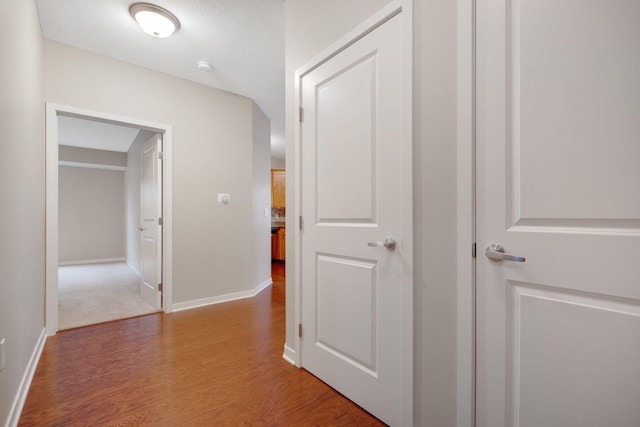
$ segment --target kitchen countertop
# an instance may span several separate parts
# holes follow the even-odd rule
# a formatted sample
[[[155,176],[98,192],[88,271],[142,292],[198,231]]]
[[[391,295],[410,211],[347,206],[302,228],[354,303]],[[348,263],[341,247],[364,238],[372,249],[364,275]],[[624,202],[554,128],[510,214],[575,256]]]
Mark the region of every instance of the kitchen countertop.
[[[272,225],[272,227],[286,227],[286,223],[284,218],[280,218],[276,219],[274,218],[271,223]]]

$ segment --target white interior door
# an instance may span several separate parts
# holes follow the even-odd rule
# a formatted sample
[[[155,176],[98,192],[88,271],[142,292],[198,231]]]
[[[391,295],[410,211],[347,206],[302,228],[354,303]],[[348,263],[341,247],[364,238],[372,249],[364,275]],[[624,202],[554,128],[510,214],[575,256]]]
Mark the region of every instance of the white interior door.
[[[301,287],[302,313],[301,363],[303,367],[385,422],[396,425],[402,423],[403,383],[403,376],[411,373],[412,366],[403,363],[403,347],[410,338],[404,331],[403,309],[411,302],[411,284],[404,281],[410,268],[412,255],[409,245],[402,247],[411,234],[411,225],[402,221],[411,205],[410,181],[404,176],[403,153],[411,149],[403,130],[403,93],[402,18],[397,15],[301,78],[301,100],[304,118],[301,125],[302,177]],[[380,245],[388,238],[396,241],[386,248],[369,245],[378,241]]]
[[[161,134],[157,134],[142,145],[141,204],[141,223],[139,227],[141,234],[141,271],[140,294],[147,302],[157,309],[162,308],[162,294],[161,290],[162,274],[162,228],[161,224],[162,210],[162,193],[161,189],[162,181],[162,169],[160,156],[162,140]]]
[[[640,172],[640,1],[563,0],[477,0],[477,250],[477,426],[502,427],[640,426]],[[526,262],[494,261],[485,256],[486,245],[500,242],[508,254],[526,257]]]

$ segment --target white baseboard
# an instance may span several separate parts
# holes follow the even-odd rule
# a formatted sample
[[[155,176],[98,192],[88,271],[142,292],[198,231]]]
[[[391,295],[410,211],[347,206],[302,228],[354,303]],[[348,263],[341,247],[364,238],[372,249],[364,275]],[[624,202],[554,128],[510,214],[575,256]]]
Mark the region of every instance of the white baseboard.
[[[253,297],[273,283],[271,278],[270,278],[251,290],[227,294],[211,297],[174,304],[172,306],[172,310],[173,312],[196,308],[216,304],[247,298]]]
[[[295,350],[294,350],[289,347],[285,344],[284,346],[283,359],[295,366],[296,355]]]
[[[7,427],[14,427],[18,426],[19,421],[31,383],[34,375],[47,338],[46,329],[43,328],[32,354],[16,394],[5,425]]]
[[[128,259],[125,259],[125,262],[134,273],[139,277],[140,277],[140,273],[137,267],[133,266]]]
[[[115,262],[126,262],[125,258],[108,258],[106,259],[99,259],[85,260],[69,261],[59,262],[58,265],[61,266],[79,265],[90,264],[108,263]]]

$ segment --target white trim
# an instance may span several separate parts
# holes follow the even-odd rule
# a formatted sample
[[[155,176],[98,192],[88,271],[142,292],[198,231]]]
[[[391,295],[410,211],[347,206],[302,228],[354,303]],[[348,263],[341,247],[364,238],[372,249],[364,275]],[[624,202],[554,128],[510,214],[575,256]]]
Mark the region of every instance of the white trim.
[[[359,25],[295,72],[295,110],[297,115],[302,104],[301,81],[303,77],[398,14],[403,21],[403,88],[403,132],[404,136],[403,147],[403,190],[402,247],[405,252],[413,255],[413,233],[407,230],[413,230],[413,144],[412,140],[413,130],[413,13],[413,0],[395,0]],[[411,256],[405,261],[403,283],[402,340],[403,344],[402,353],[402,425],[413,426],[414,400],[413,386],[414,382],[413,373],[414,358],[413,337],[414,324],[413,305],[413,260]],[[296,258],[294,293],[294,325],[301,324],[302,295],[301,288],[302,255],[301,235],[297,226],[293,228]],[[300,218],[302,211],[301,182],[302,178],[301,163],[301,124],[296,116],[296,127],[294,148],[295,218]],[[301,338],[296,334],[294,338],[294,349],[292,357],[297,367],[302,366]]]
[[[301,133],[300,116],[301,96],[300,73],[296,71],[294,86],[295,111],[297,116],[295,120],[294,148],[293,152],[294,178],[294,227],[287,227],[288,231],[287,233],[289,241],[292,237],[294,241],[295,264],[294,271],[294,317],[293,321],[295,330],[293,346],[294,366],[301,368],[302,364],[301,349],[302,344],[297,332],[297,325],[301,324],[301,311],[302,299],[301,288],[302,266],[301,225],[302,201],[301,193],[302,183],[302,167]],[[285,342],[285,346],[290,343]]]
[[[171,125],[157,123],[74,107],[47,102],[46,107],[46,256],[45,276],[46,290],[46,309],[45,320],[47,335],[55,335],[58,329],[58,195],[58,116],[61,115],[139,128],[156,132],[162,133],[164,150],[163,161],[163,283],[164,291],[163,304],[165,312],[170,312],[172,307],[172,158],[173,146]]]
[[[121,262],[126,262],[125,258],[108,258],[106,259],[97,259],[83,260],[79,260],[59,262],[57,266],[69,266],[75,265],[98,264],[104,263]]]
[[[457,409],[457,427],[471,427],[475,425],[475,263],[471,255],[472,247],[475,240],[475,56],[475,0],[458,0],[457,31],[457,160],[457,320]]]
[[[65,161],[60,160],[58,163],[59,166],[76,167],[81,168],[100,169],[105,170],[122,171],[126,171],[127,167],[125,166],[120,166],[100,164],[88,163]]]
[[[30,387],[39,361],[47,338],[46,329],[43,328],[30,358],[26,369],[24,373],[5,424],[5,427],[14,427],[18,426],[20,418],[27,396]]]
[[[58,252],[58,128],[57,109],[52,105],[46,103],[46,142],[46,204],[45,273],[45,323],[48,336],[55,335],[58,329],[58,265],[59,261]]]
[[[173,254],[172,250],[173,244],[172,234],[173,226],[173,169],[172,165],[173,159],[173,139],[172,126],[166,126],[162,137],[163,145],[162,173],[163,187],[163,240],[162,244],[163,248],[163,275],[162,279],[163,287],[163,308],[166,313],[172,312],[173,308]]]
[[[403,283],[403,326],[402,330],[403,338],[403,371],[403,409],[402,426],[414,426],[414,291],[414,235],[415,231],[413,213],[414,206],[413,185],[413,43],[414,36],[413,25],[413,0],[404,0],[402,4],[403,34],[403,102],[404,119],[403,123],[404,137],[402,142],[403,156],[403,180],[404,184],[402,189],[403,217],[402,233],[403,237],[402,247],[405,253],[411,254],[410,258],[405,260]]]
[[[211,297],[179,303],[174,304],[172,308],[174,312],[197,308],[215,304],[223,303],[241,299],[244,299],[254,297],[273,283],[271,278],[270,278],[251,290],[238,292]]]
[[[296,352],[292,349],[286,345],[286,342],[284,346],[283,359],[295,366],[296,354]]]
[[[301,86],[300,84],[302,72],[296,70],[294,81],[294,100],[295,104],[294,109],[296,116],[294,122],[295,124],[294,129],[293,167],[294,171],[294,222],[295,226],[291,227],[287,227],[287,238],[289,242],[292,238],[294,242],[294,280],[293,287],[294,299],[293,297],[294,311],[293,328],[295,332],[293,342],[294,366],[302,368],[301,347],[302,343],[298,334],[298,326],[302,322],[301,317],[302,295],[301,291],[302,265],[302,247],[301,243],[302,213],[302,199],[301,195],[302,181],[302,166],[301,133],[302,129],[301,122]],[[287,327],[291,320],[286,318],[285,323]],[[292,344],[285,341],[285,346]],[[285,202],[289,206],[290,202]]]

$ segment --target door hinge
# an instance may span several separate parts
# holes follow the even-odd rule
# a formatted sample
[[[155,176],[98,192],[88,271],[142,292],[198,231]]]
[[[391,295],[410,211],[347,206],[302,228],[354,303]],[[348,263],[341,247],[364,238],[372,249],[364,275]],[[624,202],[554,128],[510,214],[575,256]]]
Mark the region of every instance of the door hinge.
[[[163,158],[163,152],[159,151],[158,153],[158,157],[161,161]]]
[[[158,219],[158,225],[161,226],[163,225],[163,219],[164,218],[160,217]]]
[[[300,323],[298,327],[298,336],[301,337],[302,337],[302,324]]]
[[[475,241],[472,245],[472,257],[475,258],[476,258],[477,254],[476,249],[477,251],[477,245]]]
[[[162,292],[163,290],[163,283],[159,283],[157,287],[158,291]]]
[[[303,122],[304,118],[304,109],[301,107],[299,107],[299,122]]]
[[[299,230],[302,230],[303,226],[303,220],[302,216],[299,216]]]

